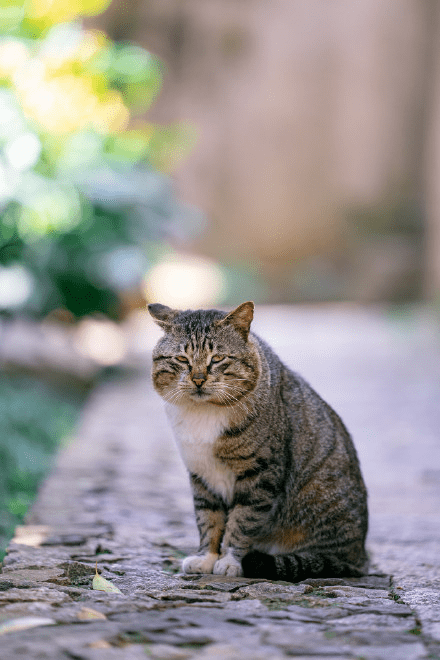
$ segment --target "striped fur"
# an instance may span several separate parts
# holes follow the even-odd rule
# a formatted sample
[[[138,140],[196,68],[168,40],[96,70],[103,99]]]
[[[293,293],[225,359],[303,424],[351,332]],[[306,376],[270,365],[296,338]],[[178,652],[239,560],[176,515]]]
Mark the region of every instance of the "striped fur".
[[[265,342],[249,331],[253,315],[253,304],[248,301],[229,314],[217,310],[177,311],[158,304],[149,306],[149,312],[165,332],[153,351],[153,384],[166,403],[167,412],[183,459],[189,471],[200,538],[198,554],[184,559],[183,568],[188,573],[213,573],[295,581],[314,576],[361,575],[366,568],[367,496],[354,446],[341,419],[300,376],[287,368]]]

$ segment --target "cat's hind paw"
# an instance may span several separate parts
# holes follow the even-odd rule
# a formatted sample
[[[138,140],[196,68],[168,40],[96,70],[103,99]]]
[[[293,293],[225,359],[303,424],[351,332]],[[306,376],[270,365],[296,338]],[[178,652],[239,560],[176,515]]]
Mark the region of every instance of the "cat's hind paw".
[[[213,572],[213,568],[218,559],[219,555],[212,553],[207,553],[203,555],[197,555],[189,556],[184,559],[182,563],[182,568],[185,573],[190,574],[194,574],[205,573],[209,574]]]
[[[213,573],[217,575],[224,575],[234,577],[238,577],[243,575],[241,563],[230,554],[228,554],[216,561],[213,569]]]

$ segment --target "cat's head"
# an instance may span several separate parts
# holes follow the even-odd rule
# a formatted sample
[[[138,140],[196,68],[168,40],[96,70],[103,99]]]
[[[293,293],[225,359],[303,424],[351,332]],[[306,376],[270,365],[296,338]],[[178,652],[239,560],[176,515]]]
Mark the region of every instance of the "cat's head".
[[[164,335],[157,344],[153,352],[153,382],[156,390],[166,401],[178,405],[209,403],[219,406],[234,406],[255,388],[260,371],[260,362],[259,355],[254,343],[249,337],[250,324],[253,318],[254,303],[246,302],[228,314],[217,310],[194,310],[179,311],[160,304],[151,304],[147,307],[154,320],[164,331]]]

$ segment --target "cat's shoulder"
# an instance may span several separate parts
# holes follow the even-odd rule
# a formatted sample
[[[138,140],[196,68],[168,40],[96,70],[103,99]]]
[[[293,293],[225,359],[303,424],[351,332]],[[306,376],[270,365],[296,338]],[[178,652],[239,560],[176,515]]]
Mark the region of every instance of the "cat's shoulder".
[[[310,386],[301,375],[294,371],[284,363],[275,350],[263,339],[255,333],[251,333],[250,337],[257,349],[271,376],[271,385],[279,382],[288,387],[292,387],[298,389],[302,387],[306,388],[310,388]]]

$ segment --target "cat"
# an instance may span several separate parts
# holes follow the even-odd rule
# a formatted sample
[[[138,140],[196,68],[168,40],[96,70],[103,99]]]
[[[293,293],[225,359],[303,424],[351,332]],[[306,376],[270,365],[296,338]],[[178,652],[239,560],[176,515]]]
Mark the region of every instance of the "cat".
[[[149,304],[149,312],[164,332],[153,351],[152,384],[164,400],[180,453],[189,472],[200,542],[197,554],[185,558],[181,567],[186,574],[209,573],[298,582],[308,577],[331,576],[359,576],[365,573],[368,564],[365,543],[368,524],[367,495],[354,445],[341,419],[300,376],[285,366],[269,346],[250,330],[255,308],[253,302],[245,302],[229,313],[213,309],[179,311],[160,304]]]

